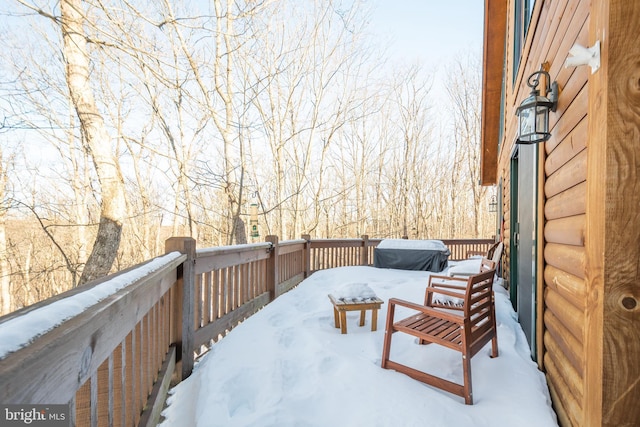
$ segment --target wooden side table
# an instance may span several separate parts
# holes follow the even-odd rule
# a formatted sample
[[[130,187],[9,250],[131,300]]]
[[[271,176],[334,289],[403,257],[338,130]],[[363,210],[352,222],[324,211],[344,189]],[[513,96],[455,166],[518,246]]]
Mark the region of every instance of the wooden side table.
[[[347,334],[346,315],[346,311],[360,311],[360,319],[359,326],[364,326],[366,309],[372,311],[371,331],[377,331],[377,313],[384,301],[377,297],[378,296],[367,298],[336,298],[330,294],[328,296],[333,305],[334,311],[335,328],[340,328],[342,334]]]

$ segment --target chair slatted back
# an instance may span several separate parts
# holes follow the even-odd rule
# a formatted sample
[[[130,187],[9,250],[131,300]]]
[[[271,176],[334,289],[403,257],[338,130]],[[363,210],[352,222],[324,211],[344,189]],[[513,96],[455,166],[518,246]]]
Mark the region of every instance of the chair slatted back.
[[[480,339],[492,326],[495,321],[495,312],[493,304],[493,290],[492,288],[495,270],[491,269],[477,275],[471,276],[468,279],[464,305],[464,316],[468,323],[470,330],[470,342],[473,343]]]

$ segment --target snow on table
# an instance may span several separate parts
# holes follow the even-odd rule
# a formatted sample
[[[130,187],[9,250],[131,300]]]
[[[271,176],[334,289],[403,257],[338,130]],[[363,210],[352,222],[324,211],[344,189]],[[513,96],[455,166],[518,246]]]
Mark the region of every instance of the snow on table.
[[[339,287],[331,293],[337,300],[350,300],[361,301],[376,297],[375,292],[369,287],[367,283],[348,283]]]

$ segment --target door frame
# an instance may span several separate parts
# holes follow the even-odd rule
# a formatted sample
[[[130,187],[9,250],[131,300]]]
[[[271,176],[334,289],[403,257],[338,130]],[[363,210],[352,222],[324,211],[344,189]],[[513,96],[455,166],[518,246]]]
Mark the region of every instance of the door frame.
[[[532,147],[531,153],[527,155],[526,161],[532,161],[532,176],[524,177],[532,186],[531,200],[522,200],[529,194],[521,195],[521,184],[526,184],[520,174],[525,168],[520,164],[523,159],[520,145],[514,145],[511,155],[510,165],[511,169],[510,194],[511,198],[510,207],[510,258],[509,262],[510,296],[512,304],[517,313],[520,324],[527,337],[531,352],[532,359],[537,360],[539,320],[538,305],[538,277],[541,270],[538,264],[538,256],[540,248],[539,227],[540,227],[538,206],[540,189],[538,185],[540,156],[537,147]],[[526,271],[531,264],[531,276],[530,290],[525,283],[523,290],[519,288],[519,279],[521,265]],[[519,222],[519,217],[524,208],[532,215],[533,224],[527,224],[523,227]],[[523,251],[521,231],[527,232],[526,240],[531,246],[526,247],[531,251]],[[530,314],[531,319],[522,319],[521,316]],[[522,290],[529,291],[523,294]],[[526,305],[526,310],[522,308]]]

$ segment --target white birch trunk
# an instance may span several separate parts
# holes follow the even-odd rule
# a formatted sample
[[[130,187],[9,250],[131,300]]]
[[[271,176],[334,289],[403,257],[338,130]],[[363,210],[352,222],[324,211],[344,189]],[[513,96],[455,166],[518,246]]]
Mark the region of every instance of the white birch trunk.
[[[1,304],[0,309],[0,316],[9,313],[12,309],[12,301],[10,277],[10,267],[8,261],[6,234],[6,210],[3,205],[0,209],[0,300]],[[0,201],[4,199],[4,184],[3,181],[0,185]],[[0,177],[4,177],[1,173]]]
[[[116,160],[111,148],[111,142],[103,119],[97,107],[89,80],[89,60],[83,26],[84,19],[81,0],[61,0],[60,5],[63,42],[63,52],[66,63],[66,76],[70,94],[79,119],[85,146],[92,158],[100,184],[101,198],[100,224],[91,254],[88,259],[79,283],[85,283],[108,274],[117,253],[120,243],[123,219],[126,213],[124,183]]]

